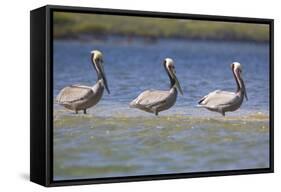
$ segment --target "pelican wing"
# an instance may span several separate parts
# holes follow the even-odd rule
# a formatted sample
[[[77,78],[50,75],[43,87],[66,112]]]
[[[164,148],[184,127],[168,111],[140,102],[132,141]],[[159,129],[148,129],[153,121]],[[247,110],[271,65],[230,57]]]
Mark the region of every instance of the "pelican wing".
[[[148,108],[150,108],[166,102],[166,100],[169,95],[169,91],[152,90],[148,90],[143,92],[136,98],[136,99],[131,102],[131,106],[133,106],[137,105],[142,106]]]
[[[81,100],[86,99],[92,95],[93,93],[93,91],[91,87],[80,85],[70,85],[72,86],[68,86],[62,89],[56,99],[58,103],[62,103],[60,104],[67,103],[72,103]]]
[[[237,96],[235,93],[226,91],[216,90],[203,97],[199,102],[200,105],[204,106],[215,107],[220,106],[231,105],[235,103],[236,101]]]

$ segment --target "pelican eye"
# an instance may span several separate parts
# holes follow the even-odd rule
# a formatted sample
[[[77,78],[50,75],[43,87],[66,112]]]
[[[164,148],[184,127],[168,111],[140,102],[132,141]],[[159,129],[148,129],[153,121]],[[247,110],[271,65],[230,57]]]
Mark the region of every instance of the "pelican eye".
[[[167,66],[170,68],[171,69],[175,69],[174,65],[171,64]]]
[[[102,60],[98,57],[94,60],[96,60],[96,62],[100,62]]]

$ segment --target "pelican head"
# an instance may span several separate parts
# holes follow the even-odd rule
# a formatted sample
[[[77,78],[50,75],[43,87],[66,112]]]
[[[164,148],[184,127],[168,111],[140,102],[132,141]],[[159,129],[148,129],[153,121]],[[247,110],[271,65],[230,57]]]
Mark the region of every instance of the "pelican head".
[[[234,62],[231,64],[231,68],[232,66],[233,70],[238,71],[238,69],[241,74],[242,70],[242,65],[238,62]]]
[[[103,56],[102,52],[101,52],[98,50],[93,50],[92,49],[91,54],[93,58],[93,60],[100,60],[101,59],[102,61]]]
[[[94,67],[97,72],[98,76],[98,79],[102,79],[103,80],[103,84],[109,94],[110,92],[107,84],[107,80],[104,72],[103,65],[103,54],[98,50],[95,50],[91,51],[91,56],[92,62]]]
[[[238,62],[233,62],[231,65],[231,67],[235,76],[237,83],[238,87],[244,91],[244,95],[247,101],[248,99],[246,89],[244,82],[242,78],[242,65]]]
[[[171,85],[171,87],[174,87],[175,86],[183,96],[183,92],[180,85],[178,80],[176,76],[176,73],[173,59],[169,58],[166,58],[164,61],[164,66],[168,75],[170,79]]]

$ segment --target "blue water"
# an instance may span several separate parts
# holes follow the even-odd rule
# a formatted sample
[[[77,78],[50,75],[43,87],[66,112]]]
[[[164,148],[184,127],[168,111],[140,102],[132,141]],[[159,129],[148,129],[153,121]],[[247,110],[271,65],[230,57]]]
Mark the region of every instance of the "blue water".
[[[54,98],[63,87],[73,84],[93,85],[96,80],[96,74],[91,64],[90,57],[90,50],[97,49],[103,52],[104,60],[104,67],[111,95],[104,92],[102,100],[85,115],[81,114],[76,115],[54,103],[54,175],[56,180],[67,179],[88,178],[169,173],[260,168],[268,167],[269,161],[269,46],[265,43],[200,41],[161,39],[155,42],[146,42],[141,39],[130,41],[124,38],[111,37],[106,41],[54,41]],[[160,117],[134,109],[130,109],[127,104],[145,89],[168,89],[169,81],[162,64],[165,57],[171,57],[175,62],[177,76],[184,92],[183,96],[179,95],[176,104],[167,111],[160,113]],[[241,62],[243,69],[242,74],[247,90],[249,100],[244,102],[240,109],[223,117],[219,114],[195,107],[199,99],[211,91],[218,89],[236,91],[236,85],[229,65],[234,61]]]
[[[96,74],[90,62],[90,51],[94,49],[102,50],[104,57],[104,66],[108,81],[109,87],[111,91],[110,95],[105,94],[101,103],[105,104],[118,104],[121,108],[125,106],[141,92],[147,89],[168,89],[169,81],[162,64],[165,57],[170,57],[174,59],[176,68],[177,76],[184,91],[184,96],[179,96],[177,104],[173,109],[181,108],[183,112],[195,106],[200,98],[211,91],[218,89],[236,91],[236,85],[229,65],[236,60],[241,63],[243,67],[243,76],[247,89],[249,100],[243,104],[241,111],[245,110],[247,111],[252,110],[268,112],[269,108],[269,46],[265,44],[234,42],[189,41],[183,40],[162,40],[152,44],[143,43],[140,41],[130,43],[118,39],[104,42],[57,41],[54,45],[54,97],[64,86],[76,83],[88,85],[93,85],[96,80]]]

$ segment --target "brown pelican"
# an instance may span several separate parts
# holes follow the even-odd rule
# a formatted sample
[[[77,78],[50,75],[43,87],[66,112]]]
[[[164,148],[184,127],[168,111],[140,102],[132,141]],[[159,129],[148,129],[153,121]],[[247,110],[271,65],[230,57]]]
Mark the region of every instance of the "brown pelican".
[[[130,107],[135,108],[148,112],[153,113],[156,115],[161,111],[167,110],[175,104],[177,97],[177,89],[179,90],[181,94],[183,94],[182,90],[175,73],[175,69],[173,60],[169,58],[166,58],[163,64],[166,71],[169,77],[170,81],[170,90],[166,91],[156,90],[147,90],[143,92],[135,99],[130,103]]]
[[[110,92],[108,88],[106,77],[104,72],[103,65],[102,53],[101,52],[97,50],[93,50],[92,52],[91,50],[91,59],[93,66],[97,73],[97,81],[95,85],[91,87],[92,86],[78,85],[74,85],[68,86],[62,89],[58,95],[56,99],[58,103],[68,109],[73,110],[74,110],[76,114],[77,114],[79,110],[83,110],[85,115],[87,109],[97,104],[101,98],[103,94],[104,88],[106,89],[109,94]]]
[[[242,67],[240,63],[236,62],[230,65],[237,85],[237,91],[235,92],[231,92],[219,90],[214,91],[205,96],[198,102],[199,106],[199,107],[203,107],[211,111],[219,112],[220,113],[224,116],[225,116],[225,112],[238,110],[237,109],[241,106],[245,95],[246,100],[248,100],[245,85],[243,80],[241,76],[242,71]]]

